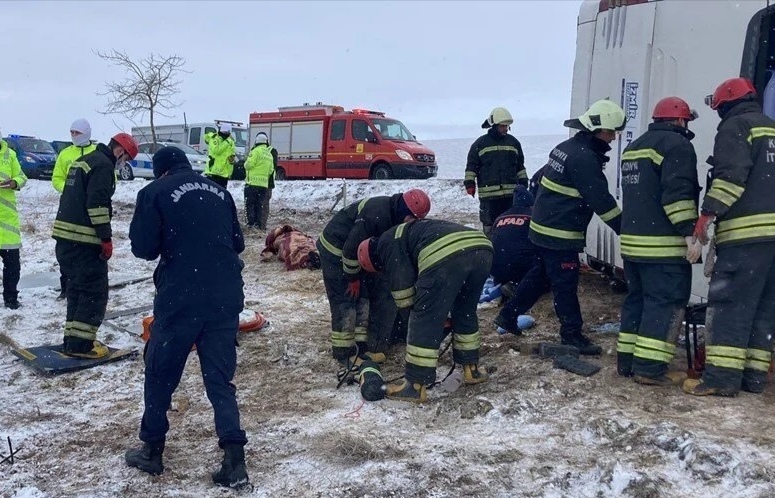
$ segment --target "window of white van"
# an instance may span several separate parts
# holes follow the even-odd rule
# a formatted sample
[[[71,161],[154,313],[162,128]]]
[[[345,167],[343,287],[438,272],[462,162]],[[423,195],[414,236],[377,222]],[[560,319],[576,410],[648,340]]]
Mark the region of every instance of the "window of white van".
[[[235,140],[236,147],[246,147],[247,143],[247,130],[239,128],[232,128],[232,135]]]
[[[381,119],[373,118],[372,122],[379,132],[383,139],[388,140],[411,141],[415,141],[413,134],[406,128],[404,124],[397,120]]]
[[[192,145],[198,145],[200,144],[201,136],[201,128],[199,127],[191,127],[189,133],[189,141],[188,143]]]

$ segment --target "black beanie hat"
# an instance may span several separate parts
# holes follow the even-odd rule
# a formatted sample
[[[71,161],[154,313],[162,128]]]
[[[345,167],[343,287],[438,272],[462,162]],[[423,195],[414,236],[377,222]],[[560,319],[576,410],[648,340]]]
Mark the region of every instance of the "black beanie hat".
[[[172,146],[165,146],[158,150],[153,156],[152,160],[154,177],[158,179],[175,166],[182,166],[190,168],[192,167],[185,153],[179,148]]]

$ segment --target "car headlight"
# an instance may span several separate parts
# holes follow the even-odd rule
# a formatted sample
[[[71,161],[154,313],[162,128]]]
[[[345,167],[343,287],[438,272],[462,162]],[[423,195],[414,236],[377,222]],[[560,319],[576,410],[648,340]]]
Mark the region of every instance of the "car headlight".
[[[27,163],[36,163],[37,161],[36,159],[29,155],[24,155],[23,157],[23,161]]]
[[[403,150],[399,149],[395,150],[396,155],[401,159],[407,161],[411,161],[413,160],[412,155],[407,152]]]

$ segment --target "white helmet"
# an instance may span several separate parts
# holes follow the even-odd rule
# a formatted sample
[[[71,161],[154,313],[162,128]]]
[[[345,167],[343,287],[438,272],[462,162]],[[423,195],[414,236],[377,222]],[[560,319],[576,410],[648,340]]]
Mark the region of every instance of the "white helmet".
[[[224,133],[231,133],[232,129],[232,124],[230,123],[225,123],[223,122],[218,124],[218,126],[219,132]]]
[[[269,140],[267,134],[264,132],[260,132],[256,135],[255,139],[255,143],[258,144],[269,144]]]
[[[623,130],[626,124],[626,118],[625,113],[621,107],[615,103],[607,99],[603,99],[592,104],[587,111],[577,118],[564,121],[564,126],[577,129],[585,129],[593,132],[601,130],[606,130],[619,131]]]
[[[508,110],[502,107],[495,107],[487,118],[482,125],[482,128],[489,128],[496,125],[509,125],[513,124],[513,120],[512,116]]]

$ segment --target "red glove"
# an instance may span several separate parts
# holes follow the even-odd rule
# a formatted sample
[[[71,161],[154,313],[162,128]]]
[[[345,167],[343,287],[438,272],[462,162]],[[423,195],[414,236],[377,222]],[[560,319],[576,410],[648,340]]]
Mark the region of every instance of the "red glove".
[[[711,212],[710,214],[701,214],[695,225],[693,236],[694,239],[700,241],[704,245],[708,243],[708,227],[715,217]]]
[[[475,196],[476,188],[475,184],[471,186],[467,186],[466,189],[467,194],[473,197]]]
[[[101,246],[102,250],[100,256],[101,259],[107,261],[112,257],[113,249],[113,245],[111,240],[101,240]]]
[[[360,280],[356,280],[350,282],[347,287],[346,293],[350,298],[355,299],[359,299],[360,289]]]

